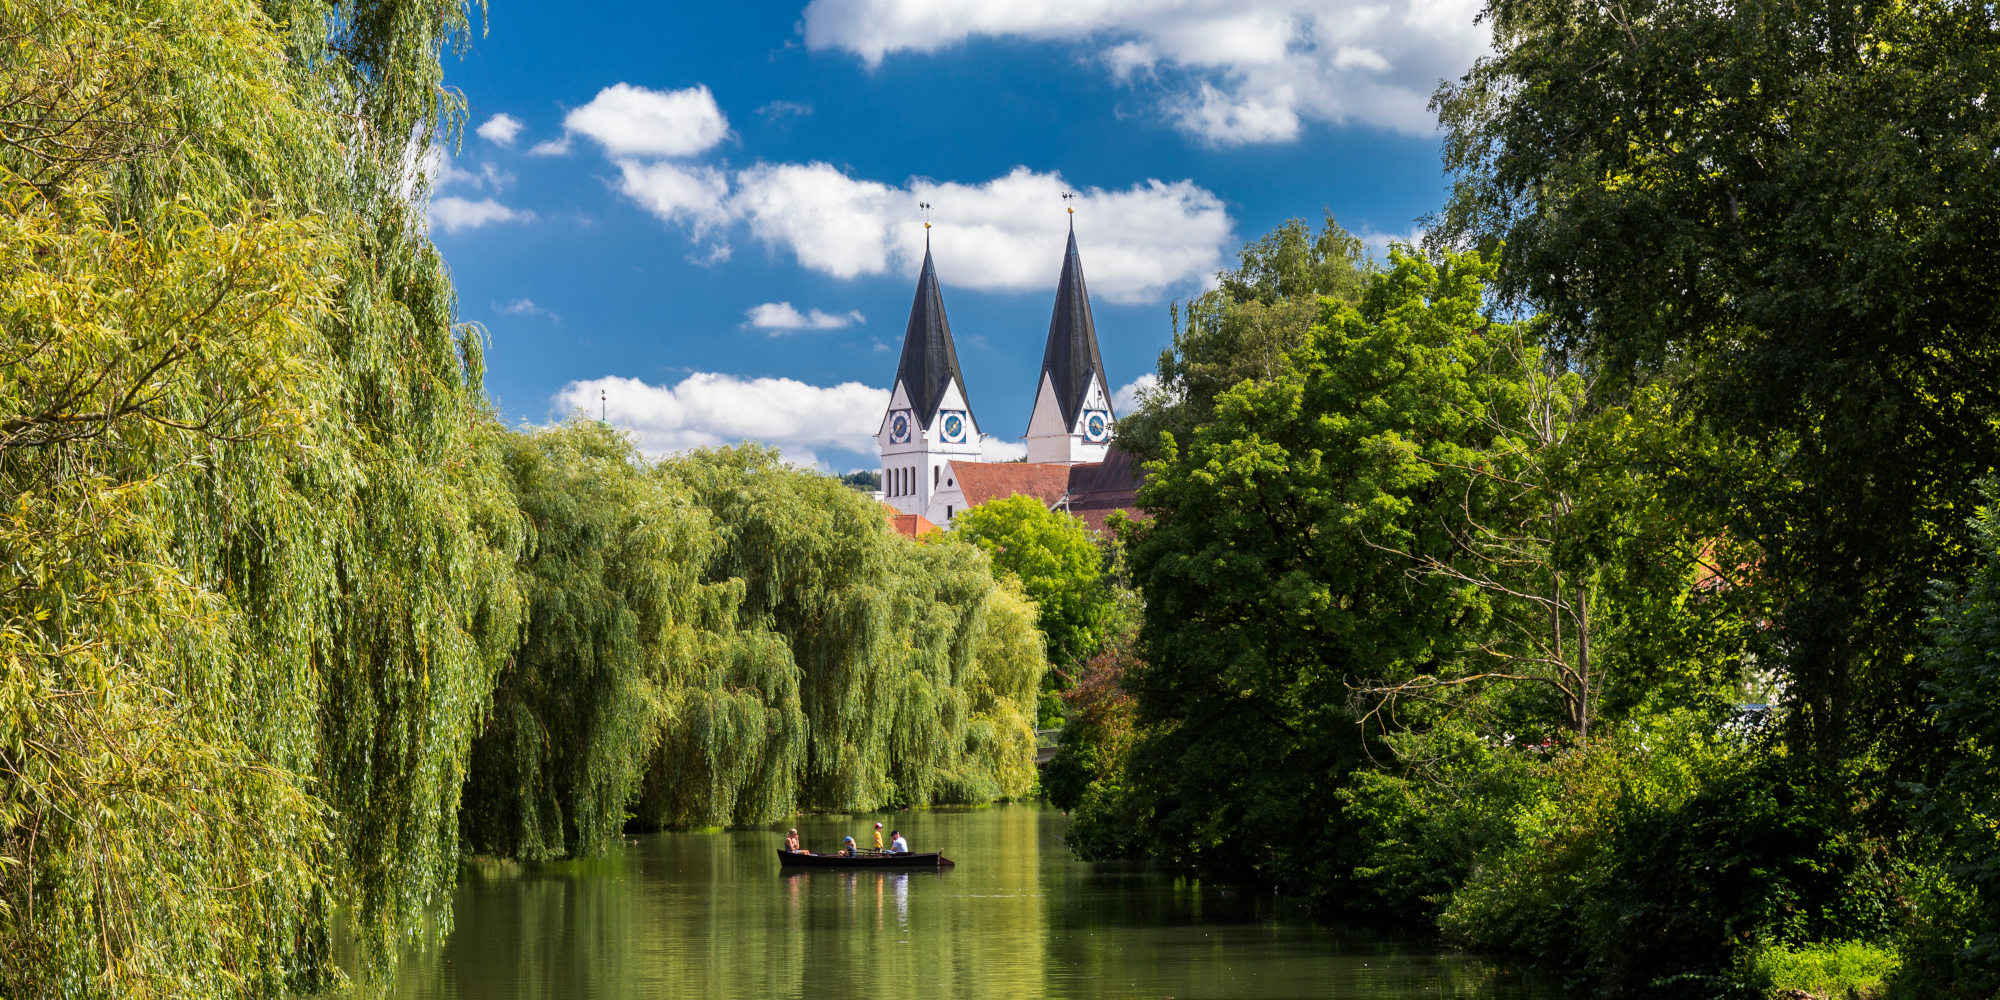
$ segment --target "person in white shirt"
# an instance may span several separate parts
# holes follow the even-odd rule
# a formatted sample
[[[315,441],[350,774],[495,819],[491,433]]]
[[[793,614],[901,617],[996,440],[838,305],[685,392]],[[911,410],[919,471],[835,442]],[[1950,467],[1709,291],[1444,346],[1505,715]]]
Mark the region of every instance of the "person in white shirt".
[[[909,853],[910,850],[906,840],[902,837],[899,831],[892,831],[890,850],[895,853]]]

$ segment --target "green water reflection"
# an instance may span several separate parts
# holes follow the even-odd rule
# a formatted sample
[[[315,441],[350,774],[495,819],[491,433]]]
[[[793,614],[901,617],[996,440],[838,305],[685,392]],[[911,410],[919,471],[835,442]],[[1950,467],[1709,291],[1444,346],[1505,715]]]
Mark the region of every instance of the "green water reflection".
[[[456,928],[447,939],[406,959],[392,995],[411,998],[526,998],[799,997],[817,1000],[1021,997],[1090,998],[1529,998],[1537,993],[1487,964],[1439,952],[1434,946],[1305,922],[1269,894],[1227,889],[1151,873],[1097,868],[1074,861],[1061,844],[1062,816],[1030,805],[881,816],[902,829],[916,851],[943,849],[959,866],[943,872],[779,872],[775,852],[781,831],[646,835],[600,859],[556,866],[469,866],[454,899]],[[848,833],[866,843],[875,816],[801,820],[806,846],[829,851]]]

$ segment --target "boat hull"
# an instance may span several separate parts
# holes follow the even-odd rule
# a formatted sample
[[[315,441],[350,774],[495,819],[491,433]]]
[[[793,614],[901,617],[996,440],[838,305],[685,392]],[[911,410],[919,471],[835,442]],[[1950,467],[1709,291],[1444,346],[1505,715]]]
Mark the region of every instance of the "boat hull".
[[[864,854],[853,856],[811,854],[777,849],[782,868],[933,868],[954,867],[954,863],[941,853]]]

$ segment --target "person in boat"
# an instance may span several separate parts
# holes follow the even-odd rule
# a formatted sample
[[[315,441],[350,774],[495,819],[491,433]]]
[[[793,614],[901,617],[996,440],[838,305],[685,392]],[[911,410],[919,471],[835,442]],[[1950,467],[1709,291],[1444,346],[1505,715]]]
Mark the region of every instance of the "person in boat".
[[[786,850],[793,853],[809,853],[802,850],[799,833],[795,828],[789,830],[786,839]]]
[[[849,836],[843,839],[841,850],[838,852],[839,856],[850,857],[855,856],[858,852],[857,846],[853,837]]]
[[[874,849],[879,854],[883,849],[883,824],[877,821],[874,825],[873,837],[874,835]]]
[[[910,850],[907,842],[901,835],[899,831],[892,831],[890,848],[891,852],[901,854],[908,854]]]

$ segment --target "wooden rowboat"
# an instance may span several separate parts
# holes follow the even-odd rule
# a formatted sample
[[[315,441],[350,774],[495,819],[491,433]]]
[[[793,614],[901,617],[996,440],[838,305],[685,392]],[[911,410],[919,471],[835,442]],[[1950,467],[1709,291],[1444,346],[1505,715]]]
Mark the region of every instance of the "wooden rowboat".
[[[795,852],[779,848],[778,853],[781,867],[856,868],[935,868],[954,867],[954,863],[940,852],[924,853],[864,853],[852,856]]]

